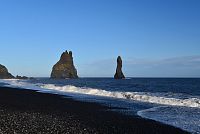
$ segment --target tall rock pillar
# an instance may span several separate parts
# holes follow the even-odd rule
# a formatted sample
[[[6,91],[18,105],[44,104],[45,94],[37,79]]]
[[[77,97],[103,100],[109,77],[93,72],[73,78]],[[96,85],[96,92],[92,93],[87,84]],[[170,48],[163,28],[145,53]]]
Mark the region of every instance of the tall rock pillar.
[[[118,56],[117,61],[117,67],[116,72],[114,76],[115,79],[125,79],[125,77],[122,71],[122,60],[120,56]]]

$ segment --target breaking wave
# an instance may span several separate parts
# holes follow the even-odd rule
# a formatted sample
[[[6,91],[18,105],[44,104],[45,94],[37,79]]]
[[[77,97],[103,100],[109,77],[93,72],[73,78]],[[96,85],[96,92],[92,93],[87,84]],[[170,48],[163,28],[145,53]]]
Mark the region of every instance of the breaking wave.
[[[46,89],[51,89],[60,91],[65,92],[82,94],[93,95],[106,97],[110,97],[122,99],[126,99],[143,102],[159,104],[166,105],[174,106],[178,106],[193,107],[200,108],[200,99],[195,97],[187,98],[183,99],[179,98],[174,98],[170,96],[173,96],[168,94],[162,93],[157,93],[139,92],[126,92],[112,91],[108,91],[100,89],[88,88],[77,87],[69,85],[63,86],[57,86],[53,84],[45,84],[39,87]]]
[[[200,108],[200,99],[198,95],[198,97],[192,96],[186,95],[188,96],[182,96],[181,94],[167,93],[160,93],[140,92],[128,92],[112,91],[108,91],[100,89],[97,89],[85,87],[78,87],[70,85],[63,86],[59,86],[52,84],[48,84],[38,83],[36,84],[30,83],[25,80],[0,80],[0,82],[6,83],[8,84],[7,86],[24,88],[26,89],[30,89],[48,92],[53,93],[57,92],[70,93],[74,93],[81,94],[98,96],[107,97],[117,98],[121,99],[132,100],[141,102],[159,104],[163,105],[176,106],[181,106],[195,108]]]

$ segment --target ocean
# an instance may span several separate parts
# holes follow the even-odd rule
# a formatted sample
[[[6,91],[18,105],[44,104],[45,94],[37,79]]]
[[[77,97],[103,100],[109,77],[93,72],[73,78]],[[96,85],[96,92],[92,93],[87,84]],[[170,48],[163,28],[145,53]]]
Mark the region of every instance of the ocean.
[[[34,90],[38,90],[38,92],[57,94],[63,95],[63,97],[71,98],[82,101],[92,102],[96,102],[104,105],[113,107],[112,111],[115,111],[134,116],[137,115],[143,118],[151,119],[157,121],[180,128],[195,134],[200,134],[200,79],[196,78],[129,78],[122,80],[116,80],[112,78],[85,78],[75,79],[57,80],[46,78],[37,78],[30,80],[0,80],[0,86],[16,87],[30,89]]]

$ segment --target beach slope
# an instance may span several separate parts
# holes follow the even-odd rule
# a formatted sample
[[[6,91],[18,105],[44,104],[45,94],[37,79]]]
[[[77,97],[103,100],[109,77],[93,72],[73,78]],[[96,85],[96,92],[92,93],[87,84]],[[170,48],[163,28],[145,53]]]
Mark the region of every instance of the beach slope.
[[[0,87],[0,134],[25,134],[29,133],[52,134],[61,133],[68,134],[66,133],[73,134],[110,134],[114,133],[123,134],[180,134],[188,133],[186,132],[174,127],[166,125],[150,120],[143,119],[137,116],[128,116],[120,114],[115,112],[109,111],[110,108],[94,103],[82,102],[76,101],[70,98],[64,98],[60,95],[56,95],[43,93],[39,93],[35,91],[22,89],[9,88],[5,87]]]

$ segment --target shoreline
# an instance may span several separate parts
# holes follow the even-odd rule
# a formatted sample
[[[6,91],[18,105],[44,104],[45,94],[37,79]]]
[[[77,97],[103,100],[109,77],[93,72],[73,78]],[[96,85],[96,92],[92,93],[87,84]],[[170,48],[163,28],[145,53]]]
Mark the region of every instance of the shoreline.
[[[84,102],[75,100],[58,95],[46,93],[40,93],[36,90],[32,90],[4,87],[0,87],[0,134],[5,133],[21,133],[19,134],[28,133],[85,133],[91,134],[96,133],[110,133],[145,134],[153,133],[172,134],[183,134],[188,132],[172,126],[167,125],[151,120],[142,118],[138,116],[133,116],[125,115],[108,110],[112,108],[105,106],[103,106],[97,103],[91,102]]]

